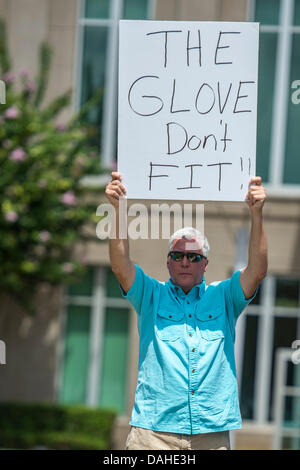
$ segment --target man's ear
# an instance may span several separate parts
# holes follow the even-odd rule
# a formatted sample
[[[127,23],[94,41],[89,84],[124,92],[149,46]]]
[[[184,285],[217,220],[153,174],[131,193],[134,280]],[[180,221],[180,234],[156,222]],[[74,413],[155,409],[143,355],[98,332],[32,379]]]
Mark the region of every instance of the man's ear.
[[[209,260],[207,258],[204,270],[205,273],[207,271],[207,267],[208,267]]]

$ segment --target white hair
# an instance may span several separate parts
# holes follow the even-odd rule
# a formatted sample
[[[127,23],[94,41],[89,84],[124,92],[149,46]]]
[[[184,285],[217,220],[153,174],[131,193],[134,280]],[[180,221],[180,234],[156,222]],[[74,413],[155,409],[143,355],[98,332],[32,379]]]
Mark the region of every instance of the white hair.
[[[168,253],[169,253],[172,247],[173,242],[175,239],[179,239],[181,238],[189,240],[194,238],[201,242],[201,246],[202,252],[205,257],[208,257],[209,249],[210,249],[208,241],[206,237],[199,231],[192,227],[185,227],[183,228],[178,230],[171,236],[169,240]]]

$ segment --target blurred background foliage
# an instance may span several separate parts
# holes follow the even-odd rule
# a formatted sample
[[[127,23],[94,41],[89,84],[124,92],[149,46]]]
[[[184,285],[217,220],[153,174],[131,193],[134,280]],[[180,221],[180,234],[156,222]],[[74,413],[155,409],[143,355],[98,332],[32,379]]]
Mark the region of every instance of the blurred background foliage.
[[[32,299],[40,283],[60,284],[75,281],[84,271],[83,262],[74,256],[74,246],[83,236],[83,227],[89,222],[97,222],[95,203],[89,202],[85,195],[91,191],[80,183],[83,176],[103,173],[105,169],[100,167],[98,148],[92,145],[93,140],[93,128],[87,124],[86,114],[101,102],[102,90],[98,91],[66,124],[59,121],[59,114],[70,105],[73,92],[69,91],[44,104],[50,69],[52,52],[46,43],[40,46],[38,76],[33,80],[25,70],[17,78],[13,72],[6,39],[5,23],[0,19],[0,58],[1,78],[6,84],[6,103],[1,105],[0,111],[0,292],[11,295],[29,312],[33,312]]]

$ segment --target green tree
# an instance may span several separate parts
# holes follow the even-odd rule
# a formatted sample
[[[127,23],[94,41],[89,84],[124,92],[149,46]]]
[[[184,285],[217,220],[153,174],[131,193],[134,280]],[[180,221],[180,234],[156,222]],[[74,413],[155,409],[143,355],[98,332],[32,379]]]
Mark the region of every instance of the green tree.
[[[85,175],[102,173],[104,169],[100,167],[98,149],[91,146],[91,126],[86,125],[85,116],[90,108],[97,105],[102,98],[100,90],[67,124],[60,124],[58,120],[59,114],[70,104],[71,92],[67,92],[45,105],[44,100],[51,62],[51,49],[45,44],[40,45],[39,72],[35,80],[30,79],[25,72],[16,79],[11,72],[11,62],[6,44],[5,23],[0,21],[0,57],[1,79],[6,83],[6,103],[0,106],[0,291],[11,295],[29,311],[32,307],[32,299],[40,283],[58,284],[72,282],[83,272],[84,268],[81,262],[74,257],[74,245],[81,239],[84,226],[89,222],[97,222],[95,204],[88,202],[87,191],[80,182]]]

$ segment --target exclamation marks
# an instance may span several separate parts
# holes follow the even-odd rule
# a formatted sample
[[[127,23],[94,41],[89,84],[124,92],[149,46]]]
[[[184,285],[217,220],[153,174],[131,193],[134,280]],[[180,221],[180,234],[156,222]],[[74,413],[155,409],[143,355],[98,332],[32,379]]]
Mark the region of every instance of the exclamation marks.
[[[242,157],[240,157],[241,169],[242,174],[243,172],[243,161]],[[242,190],[243,188],[243,184],[242,182],[240,189]]]

